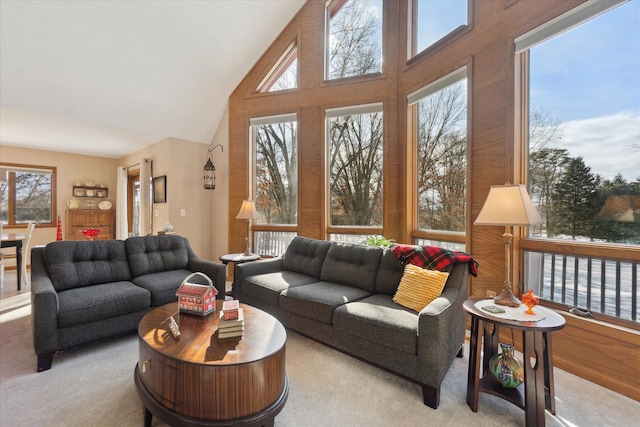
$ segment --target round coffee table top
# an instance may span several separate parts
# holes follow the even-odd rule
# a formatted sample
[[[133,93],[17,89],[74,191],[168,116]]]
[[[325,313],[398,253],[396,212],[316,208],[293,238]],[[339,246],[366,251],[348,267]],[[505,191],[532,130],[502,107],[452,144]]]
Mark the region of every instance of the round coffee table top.
[[[138,333],[141,340],[164,356],[195,364],[228,365],[246,363],[262,359],[279,351],[286,345],[286,331],[282,324],[274,317],[263,311],[251,306],[240,304],[244,315],[244,332],[242,337],[219,339],[217,332],[222,303],[219,299],[216,303],[216,311],[204,317],[192,314],[180,313],[176,302],[159,307],[146,314],[140,322],[138,328]],[[170,332],[169,326],[171,315],[178,324],[181,335],[179,339],[174,339]]]

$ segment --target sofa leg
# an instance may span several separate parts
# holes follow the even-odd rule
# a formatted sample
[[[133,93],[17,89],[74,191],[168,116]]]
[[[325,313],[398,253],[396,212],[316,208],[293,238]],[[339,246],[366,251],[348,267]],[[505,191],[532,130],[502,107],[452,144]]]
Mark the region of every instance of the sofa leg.
[[[423,400],[424,404],[434,409],[437,409],[439,405],[440,395],[440,387],[434,387],[426,384],[422,384]]]
[[[456,357],[461,358],[465,357],[464,356],[463,351],[463,347],[462,345],[459,351],[456,355]]]
[[[37,356],[37,372],[41,372],[47,370],[48,370],[52,367],[53,357],[53,352],[49,352],[51,353],[39,354]]]

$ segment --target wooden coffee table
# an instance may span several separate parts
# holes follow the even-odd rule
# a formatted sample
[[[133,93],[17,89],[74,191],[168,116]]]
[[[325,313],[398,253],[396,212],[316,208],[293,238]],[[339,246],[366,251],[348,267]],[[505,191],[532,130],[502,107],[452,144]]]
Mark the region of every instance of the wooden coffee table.
[[[273,426],[274,418],[282,409],[288,396],[288,378],[285,371],[285,355],[286,331],[280,322],[272,316],[256,308],[240,303],[244,313],[244,334],[240,338],[218,339],[218,317],[223,301],[217,301],[216,311],[206,317],[178,313],[177,303],[167,304],[148,313],[141,321],[138,328],[139,340],[139,362],[136,366],[134,376],[136,387],[144,406],[145,426],[151,427],[152,415],[171,425],[198,426]],[[171,315],[179,325],[181,337],[175,340],[169,331],[169,324]]]

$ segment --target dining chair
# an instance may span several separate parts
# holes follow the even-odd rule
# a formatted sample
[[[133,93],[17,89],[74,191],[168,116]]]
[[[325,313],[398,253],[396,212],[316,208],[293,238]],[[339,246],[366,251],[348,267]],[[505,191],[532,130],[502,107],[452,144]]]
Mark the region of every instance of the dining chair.
[[[27,256],[29,251],[29,247],[32,234],[35,227],[35,223],[29,223],[26,230],[24,239],[22,247],[22,260],[21,258],[22,270],[21,275],[23,279],[25,284],[30,285],[30,279],[27,273]]]

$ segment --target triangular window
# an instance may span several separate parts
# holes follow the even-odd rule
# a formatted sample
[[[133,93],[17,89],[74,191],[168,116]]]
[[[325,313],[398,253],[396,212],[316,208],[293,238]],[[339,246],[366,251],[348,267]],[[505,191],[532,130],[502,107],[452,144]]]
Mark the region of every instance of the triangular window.
[[[294,89],[298,87],[297,82],[297,46],[294,41],[287,49],[278,61],[258,87],[258,92],[260,93],[273,92],[283,90]]]

